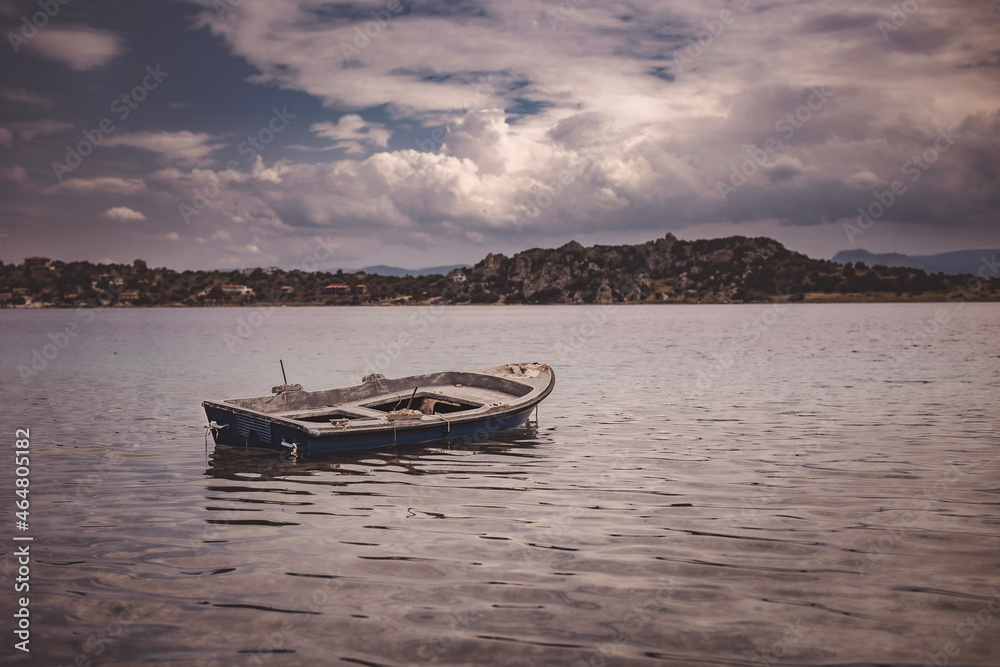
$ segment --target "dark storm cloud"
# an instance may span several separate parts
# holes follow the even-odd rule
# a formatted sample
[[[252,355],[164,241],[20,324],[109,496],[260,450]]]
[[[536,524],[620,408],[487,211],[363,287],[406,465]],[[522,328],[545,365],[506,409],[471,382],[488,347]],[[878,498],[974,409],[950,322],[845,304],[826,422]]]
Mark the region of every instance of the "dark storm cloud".
[[[803,25],[803,29],[807,32],[818,33],[827,33],[873,27],[882,17],[878,14],[867,12],[861,13],[850,13],[828,14],[808,19]]]
[[[993,59],[982,59],[974,63],[966,63],[956,66],[960,69],[981,68],[1000,68],[1000,51],[993,51]]]
[[[914,31],[897,35],[893,34],[888,37],[888,45],[893,49],[909,54],[931,55],[943,52],[952,42],[960,37],[959,33],[947,28],[939,28],[935,29],[928,29],[921,32]]]

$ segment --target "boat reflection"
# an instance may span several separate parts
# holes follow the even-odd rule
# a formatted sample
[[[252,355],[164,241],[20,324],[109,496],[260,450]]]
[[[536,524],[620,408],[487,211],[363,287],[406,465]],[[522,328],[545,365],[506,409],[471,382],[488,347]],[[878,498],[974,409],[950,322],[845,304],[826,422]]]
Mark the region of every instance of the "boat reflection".
[[[539,457],[536,448],[549,440],[547,436],[540,437],[537,421],[529,421],[522,426],[499,433],[495,433],[484,439],[439,440],[432,443],[308,456],[276,453],[272,451],[227,445],[216,445],[208,455],[206,477],[244,481],[251,479],[266,481],[293,476],[306,476],[319,473],[332,473],[344,475],[366,475],[371,464],[399,466],[409,474],[421,475],[427,472],[421,464],[427,459],[451,452],[534,458]]]

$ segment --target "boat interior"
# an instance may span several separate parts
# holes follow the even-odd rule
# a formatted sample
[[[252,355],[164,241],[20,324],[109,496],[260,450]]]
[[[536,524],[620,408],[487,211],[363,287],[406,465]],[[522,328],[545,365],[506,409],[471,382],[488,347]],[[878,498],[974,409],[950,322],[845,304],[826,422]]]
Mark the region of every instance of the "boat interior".
[[[383,420],[402,411],[410,410],[414,416],[425,415],[448,415],[475,410],[483,406],[511,403],[533,391],[535,387],[512,379],[476,373],[449,372],[389,380],[378,376],[358,386],[310,392],[303,390],[286,391],[271,396],[225,400],[227,404],[301,422],[324,424],[355,420]]]

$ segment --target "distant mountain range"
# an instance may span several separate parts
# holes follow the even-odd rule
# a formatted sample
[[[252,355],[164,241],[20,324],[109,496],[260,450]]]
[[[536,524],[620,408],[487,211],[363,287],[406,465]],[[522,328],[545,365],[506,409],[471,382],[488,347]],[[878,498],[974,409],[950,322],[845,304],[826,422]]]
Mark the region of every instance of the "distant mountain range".
[[[992,261],[995,254],[1000,253],[1000,249],[972,250],[957,251],[928,255],[910,256],[898,253],[874,253],[861,249],[840,251],[833,257],[833,261],[840,264],[863,262],[868,266],[883,265],[889,267],[904,267],[921,269],[928,273],[963,274],[976,274],[984,264],[983,258]]]
[[[453,265],[415,269],[407,269],[398,267],[383,265],[379,265],[363,267],[360,271],[370,275],[376,274],[383,276],[404,277],[408,275],[415,277],[436,274],[446,275],[452,270],[458,268],[468,268],[469,264],[458,264]]]

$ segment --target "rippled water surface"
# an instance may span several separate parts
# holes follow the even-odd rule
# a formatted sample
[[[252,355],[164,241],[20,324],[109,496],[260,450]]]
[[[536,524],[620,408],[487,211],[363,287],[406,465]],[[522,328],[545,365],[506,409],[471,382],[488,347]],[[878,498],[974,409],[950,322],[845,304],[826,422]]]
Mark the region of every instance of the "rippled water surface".
[[[89,320],[69,310],[1,311],[5,439],[11,452],[14,428],[31,428],[31,655],[13,650],[13,455],[0,469],[4,488],[3,645],[0,652],[10,664],[365,665],[459,664],[1000,665],[1000,307],[994,304],[798,305],[745,306],[188,309],[108,310]],[[293,381],[314,389],[353,384],[372,369],[393,376],[448,369],[474,369],[511,361],[547,361],[557,372],[556,388],[527,427],[480,442],[448,442],[299,461],[205,444],[201,399],[261,395],[280,382],[279,357]],[[56,357],[30,375],[33,351]],[[72,322],[80,328],[73,338],[58,336]]]

